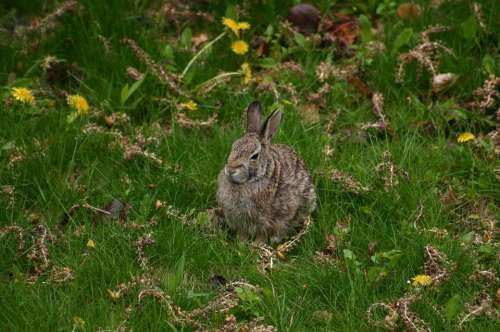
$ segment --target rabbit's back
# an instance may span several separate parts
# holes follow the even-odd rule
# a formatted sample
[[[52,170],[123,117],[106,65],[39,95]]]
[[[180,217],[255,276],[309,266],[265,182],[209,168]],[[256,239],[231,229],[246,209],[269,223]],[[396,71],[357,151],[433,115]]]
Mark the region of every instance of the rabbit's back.
[[[302,222],[302,218],[314,210],[316,203],[316,197],[312,178],[308,169],[304,161],[301,156],[288,146],[283,144],[273,144],[270,149],[278,168],[280,168],[280,177],[273,204],[272,217],[279,220],[286,220],[290,227],[296,227]]]

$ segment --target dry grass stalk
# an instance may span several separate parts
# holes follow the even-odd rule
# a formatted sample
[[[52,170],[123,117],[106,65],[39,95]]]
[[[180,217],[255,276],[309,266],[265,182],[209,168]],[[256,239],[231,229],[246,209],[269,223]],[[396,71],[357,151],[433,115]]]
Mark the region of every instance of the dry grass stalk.
[[[112,45],[108,38],[107,38],[100,34],[97,34],[97,37],[100,42],[102,45],[104,49],[106,54],[110,53],[112,50]]]
[[[260,324],[262,319],[257,318],[248,323],[239,323],[234,315],[231,314],[226,316],[224,326],[219,328],[202,330],[202,332],[244,332],[242,331],[249,332],[278,332],[277,328],[273,326]]]
[[[307,97],[307,101],[308,100],[311,102],[315,103],[320,107],[324,108],[326,105],[326,96],[330,93],[331,89],[331,87],[328,83],[324,83],[318,90],[318,91],[314,93],[310,93]]]
[[[405,326],[409,331],[418,332],[430,332],[431,330],[423,320],[410,310],[410,305],[416,300],[420,297],[416,295],[407,295],[397,301],[396,306],[398,312]]]
[[[18,245],[18,249],[17,249],[19,254],[22,254],[25,246],[24,235],[24,229],[21,227],[17,225],[9,225],[11,226],[7,226],[0,229],[0,239],[3,239],[3,237],[10,233],[16,233],[17,235]]]
[[[465,304],[466,309],[466,313],[459,319],[459,326],[461,330],[464,324],[470,321],[479,316],[483,315],[497,320],[500,319],[500,313],[494,306],[491,298],[487,292],[482,292],[477,295],[473,301]]]
[[[228,75],[224,75],[224,73],[221,73],[214,78],[207,82],[201,85],[199,89],[197,90],[196,94],[200,96],[205,96],[210,92],[216,87],[219,86],[223,86],[231,80],[232,76]]]
[[[112,300],[116,301],[124,297],[129,294],[132,289],[139,286],[144,287],[150,288],[158,282],[148,274],[145,274],[140,276],[134,276],[129,282],[121,283],[113,290],[108,289],[108,293]]]
[[[70,0],[64,2],[57,8],[52,12],[42,18],[38,18],[32,21],[27,27],[21,26],[16,28],[15,33],[16,37],[21,38],[27,37],[27,35],[37,33],[44,34],[51,30],[55,28],[57,24],[57,19],[64,15],[65,13],[70,12],[75,10],[78,4],[77,0]]]
[[[188,118],[185,113],[180,112],[176,112],[176,121],[181,127],[190,128],[209,128],[213,126],[215,124],[218,117],[218,113],[216,112],[211,115],[208,119],[204,121],[194,120]]]
[[[450,262],[448,258],[437,250],[431,245],[426,245],[424,249],[425,259],[425,273],[430,276],[433,280],[433,284],[437,285],[449,278],[449,269],[454,268],[454,263]]]
[[[111,146],[117,146],[123,150],[123,158],[126,160],[130,160],[138,156],[143,156],[143,157],[161,165],[164,162],[156,154],[147,150],[147,146],[152,144],[158,147],[159,143],[159,138],[155,136],[149,137],[145,137],[140,128],[136,129],[135,134],[132,138],[125,136],[119,129],[113,129],[109,130],[94,123],[90,123],[82,129],[83,133],[88,135],[93,134],[105,134],[110,135],[115,139]],[[110,127],[115,123],[120,124],[127,125],[130,121],[129,117],[113,113],[112,112],[111,116],[104,118]]]
[[[181,2],[173,1],[165,1],[159,9],[154,9],[150,11],[151,15],[163,19],[168,22],[173,22],[179,31],[183,24],[186,19],[198,18],[202,18],[209,22],[214,22],[214,16],[208,13],[201,11],[194,11],[190,9],[188,5]]]
[[[340,111],[336,111],[332,113],[331,113],[325,130],[327,135],[333,133],[337,120]]]
[[[326,236],[327,246],[321,251],[316,251],[314,259],[319,263],[324,265],[329,264],[333,265],[336,261],[336,257],[333,255],[337,252],[338,246],[338,242],[337,238],[334,234],[330,234]]]
[[[33,262],[36,276],[43,272],[49,267],[50,263],[48,246],[47,245],[47,241],[52,239],[52,236],[45,225],[41,224],[38,224],[35,229],[36,234],[34,244],[27,255],[28,259]]]
[[[170,90],[178,95],[185,95],[183,91],[180,88],[178,84],[179,79],[176,75],[168,73],[164,66],[157,64],[146,51],[144,51],[134,40],[127,38],[121,39],[132,51],[136,57],[143,63],[144,63],[151,73],[163,84],[168,86]]]
[[[71,268],[67,267],[54,267],[51,272],[50,275],[50,280],[56,283],[62,283],[73,280],[74,278],[73,271]]]
[[[296,247],[301,238],[307,234],[310,230],[312,223],[312,219],[309,215],[303,219],[305,220],[304,221],[301,230],[296,234],[289,240],[277,246],[277,251],[282,253],[283,254],[288,253]]]
[[[383,153],[383,162],[379,164],[374,168],[377,173],[383,173],[382,178],[384,182],[384,188],[386,192],[400,183],[398,177],[402,175],[408,177],[408,173],[400,169],[392,162],[391,153],[386,149]]]
[[[373,110],[373,112],[378,119],[380,124],[383,128],[387,127],[389,123],[386,116],[384,112],[384,97],[382,93],[378,92],[374,92],[372,96]]]
[[[214,299],[209,302],[204,308],[200,308],[194,309],[189,312],[187,316],[191,319],[196,319],[194,318],[203,319],[208,319],[209,314],[216,312],[219,313],[228,313],[232,308],[236,307],[239,303],[239,297],[235,294],[234,290],[227,286],[227,290]]]
[[[10,152],[9,157],[9,161],[7,165],[10,168],[12,168],[22,161],[26,159],[26,154],[23,148],[15,146]]]
[[[406,294],[406,295],[394,302],[389,304],[381,302],[373,303],[368,310],[368,320],[374,325],[383,327],[391,331],[398,331],[398,326],[397,322],[401,320],[408,331],[419,332],[430,332],[430,329],[425,322],[410,310],[410,305],[420,298],[418,295],[412,294]],[[387,313],[382,322],[374,320],[373,317],[377,309],[384,309]]]
[[[276,84],[273,80],[269,78],[265,78],[257,84],[256,89],[258,91],[267,91],[272,92],[276,101],[280,100],[280,94],[276,86]]]
[[[399,54],[399,63],[396,81],[400,83],[404,81],[405,71],[406,65],[415,59],[421,68],[425,68],[434,78],[438,73],[437,69],[439,62],[437,51],[441,50],[453,56],[455,56],[451,49],[447,48],[440,41],[430,41],[430,34],[448,30],[448,28],[443,26],[431,26],[421,33],[420,42],[413,49],[406,53]]]
[[[369,57],[373,57],[379,54],[381,54],[385,53],[387,49],[384,43],[380,41],[377,41],[373,40],[375,41],[370,41],[367,45],[367,49],[368,51],[367,56]]]
[[[145,298],[151,297],[160,302],[161,306],[165,308],[170,315],[171,322],[176,325],[195,327],[199,331],[226,331],[221,329],[210,330],[206,329],[206,322],[209,318],[209,314],[218,313],[228,314],[228,312],[239,304],[239,298],[236,292],[236,287],[247,287],[257,292],[257,287],[242,281],[237,281],[229,283],[225,288],[224,292],[211,301],[204,308],[197,308],[190,311],[185,311],[174,303],[169,295],[154,285],[158,283],[148,278],[144,280],[137,278],[125,284],[119,285],[116,291],[107,290],[114,301],[119,299],[133,288],[139,285],[143,286],[138,295],[138,302],[136,308],[141,309]],[[124,328],[133,309],[131,306],[125,314],[126,318],[120,325]],[[253,321],[248,325],[257,328],[270,328],[263,325],[257,324],[257,321]],[[277,331],[275,330],[260,330],[256,329],[251,331]]]
[[[358,71],[358,66],[354,64],[350,64],[339,67],[334,66],[326,62],[321,62],[316,68],[316,76],[320,82],[324,82],[331,78],[334,78],[338,80],[347,80],[352,77],[356,75]]]
[[[181,308],[174,304],[170,296],[166,294],[163,290],[156,288],[150,288],[146,289],[143,289],[139,292],[138,297],[138,305],[140,309],[144,299],[148,297],[152,297],[160,302],[160,303],[172,316],[174,323],[179,324],[187,324],[195,326],[199,328],[202,326],[199,322],[190,318]]]
[[[477,2],[473,2],[472,5],[474,15],[479,25],[483,30],[487,32],[488,30],[484,20],[484,17],[481,5]]]
[[[500,87],[500,77],[492,75],[483,83],[483,86],[475,90],[473,93],[474,96],[480,100],[471,104],[473,105],[471,106],[479,108],[480,112],[484,112],[488,109],[495,105],[496,100],[500,99],[500,94],[497,87]]]
[[[335,182],[340,183],[345,190],[357,194],[361,194],[370,191],[370,189],[368,186],[364,186],[350,175],[334,168],[331,172],[331,179]]]
[[[473,243],[477,245],[490,244],[495,241],[499,233],[498,227],[496,226],[497,220],[494,214],[489,209],[487,200],[481,200],[478,202],[474,202],[467,210],[467,214],[460,219],[459,223],[467,229],[471,229],[475,232],[475,236]]]
[[[288,94],[288,98],[289,98],[293,105],[298,105],[300,101],[300,99],[297,90],[293,84],[294,83],[289,82],[285,84],[279,84],[278,87]]]
[[[286,61],[278,65],[278,70],[281,71],[291,71],[299,75],[300,76],[304,76],[304,72],[303,67],[299,64],[295,62],[290,60],[291,61]]]
[[[129,66],[128,68],[127,66],[126,72],[128,77],[133,80],[136,81],[142,80],[144,78],[144,74],[142,73],[137,69],[135,67]]]
[[[152,236],[152,233],[147,233],[139,238],[135,243],[137,254],[137,260],[141,268],[145,269],[145,270],[149,268],[149,260],[144,251],[145,246],[148,245],[156,243]]]
[[[469,276],[468,280],[477,284],[477,283],[484,284],[484,286],[488,287],[498,283],[499,279],[496,275],[496,270],[492,268],[488,270],[482,270],[478,267],[476,267],[476,270]]]
[[[304,219],[304,221],[301,230],[295,235],[287,241],[282,243],[283,244],[278,245],[276,249],[273,248],[267,244],[263,243],[252,243],[251,246],[258,251],[259,255],[259,269],[264,272],[271,270],[274,266],[277,259],[286,260],[286,254],[290,252],[298,243],[303,236],[308,233],[312,224],[312,218],[309,216]]]

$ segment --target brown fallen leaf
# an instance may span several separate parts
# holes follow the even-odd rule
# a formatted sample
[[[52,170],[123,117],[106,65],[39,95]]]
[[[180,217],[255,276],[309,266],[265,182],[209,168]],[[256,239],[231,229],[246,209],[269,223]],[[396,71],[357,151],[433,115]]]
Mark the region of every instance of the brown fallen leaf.
[[[144,78],[144,74],[134,67],[128,67],[126,71],[129,78],[130,78],[135,81],[138,81]]]
[[[378,241],[374,240],[373,240],[368,243],[368,256],[371,257],[375,254],[378,245]]]
[[[209,40],[207,33],[202,32],[192,37],[192,42],[194,47],[197,47],[202,44]]]
[[[457,75],[452,73],[445,73],[443,74],[438,74],[433,77],[432,82],[432,91],[435,93],[441,92],[445,90],[451,86],[455,83],[457,79]]]
[[[317,31],[320,21],[320,12],[313,5],[305,3],[306,4],[299,4],[291,8],[287,18],[298,31],[302,33],[314,33]]]
[[[410,3],[405,3],[398,6],[397,11],[397,15],[404,21],[418,21],[421,17],[421,9],[419,5],[418,4]]]
[[[160,200],[156,200],[155,203],[155,209],[157,210],[161,208],[162,206],[163,208],[164,203]]]
[[[327,243],[327,247],[322,251],[326,254],[333,254],[337,249],[337,239],[335,235],[333,234],[328,234],[326,237]]]

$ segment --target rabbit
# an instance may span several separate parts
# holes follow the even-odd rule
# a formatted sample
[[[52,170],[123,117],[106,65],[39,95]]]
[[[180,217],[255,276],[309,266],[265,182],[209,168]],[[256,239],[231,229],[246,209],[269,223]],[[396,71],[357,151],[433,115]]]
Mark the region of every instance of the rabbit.
[[[271,140],[276,133],[281,121],[282,113],[278,110],[274,112],[261,125],[261,117],[262,107],[259,101],[254,101],[247,107],[247,126],[245,135],[234,142],[225,166],[218,175],[217,203],[223,211],[225,224],[236,233],[242,241],[253,239],[258,242],[265,243],[270,239],[273,244],[279,243],[293,231],[302,225],[303,221],[316,207],[316,197],[311,175],[301,157],[288,146],[283,144],[272,144]]]

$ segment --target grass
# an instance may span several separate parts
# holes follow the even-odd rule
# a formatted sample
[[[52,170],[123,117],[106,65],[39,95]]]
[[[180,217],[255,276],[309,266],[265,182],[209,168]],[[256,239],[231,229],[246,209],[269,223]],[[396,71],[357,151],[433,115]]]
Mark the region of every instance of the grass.
[[[272,76],[281,96],[276,101],[273,92],[244,85],[238,77],[203,96],[195,97],[199,108],[187,116],[204,120],[217,110],[218,120],[211,128],[187,129],[176,123],[176,106],[190,98],[177,97],[148,70],[145,80],[124,105],[119,99],[124,86],[134,84],[125,73],[130,65],[145,73],[147,69],[120,40],[130,37],[171,72],[180,73],[195,53],[181,43],[186,27],[214,38],[224,30],[219,18],[236,12],[234,6],[221,1],[193,3],[192,10],[212,14],[215,21],[173,15],[179,26],[151,14],[151,10],[159,8],[160,1],[81,1],[82,8],[61,17],[54,31],[42,37],[36,49],[28,45],[39,37],[24,41],[11,35],[10,28],[52,11],[59,2],[8,1],[0,6],[1,40],[0,87],[0,226],[18,225],[26,231],[26,248],[18,254],[15,235],[5,235],[0,244],[0,331],[116,330],[124,319],[127,306],[133,308],[126,326],[134,330],[192,330],[190,326],[175,325],[159,302],[148,299],[139,311],[136,290],[114,302],[107,291],[144,273],[137,261],[135,241],[149,231],[156,242],[145,247],[150,274],[158,279],[157,287],[167,293],[179,307],[189,310],[203,306],[221,292],[210,282],[215,275],[230,281],[242,279],[261,288],[255,303],[245,297],[233,311],[240,323],[260,317],[281,331],[355,331],[382,330],[367,319],[367,310],[373,302],[394,302],[409,290],[422,295],[410,308],[434,330],[454,331],[479,293],[484,292],[498,302],[498,281],[470,280],[476,270],[491,270],[498,274],[498,232],[493,228],[491,240],[481,240],[488,217],[498,221],[500,189],[496,156],[490,139],[482,135],[495,130],[495,106],[483,112],[465,106],[490,73],[498,75],[498,24],[495,1],[480,1],[487,32],[481,28],[468,1],[446,2],[436,9],[419,0],[423,13],[419,19],[409,22],[399,19],[393,7],[373,7],[370,1],[359,3],[353,13],[350,5],[342,9],[352,17],[367,16],[373,24],[378,17],[385,29],[377,38],[386,44],[387,51],[369,58],[364,43],[357,41],[351,54],[338,56],[334,46],[321,46],[289,36],[279,23],[291,5],[280,2],[249,2],[240,7],[253,28],[243,36],[248,41],[272,26],[282,45],[270,54],[279,62],[292,59],[304,67],[304,78],[285,69]],[[319,201],[312,228],[283,262],[266,274],[258,270],[259,254],[225,230],[206,227],[206,210],[215,206],[216,179],[233,141],[243,133],[245,107],[256,97],[262,101],[268,113],[279,104],[284,110],[284,120],[275,141],[288,144],[303,156],[314,176]],[[348,130],[373,119],[371,99],[343,79],[330,78],[331,92],[325,96],[318,124],[304,122],[303,111],[309,94],[322,86],[315,74],[318,64],[328,59],[335,65],[356,63],[369,90],[382,92],[393,133],[370,131],[366,136],[350,135]],[[408,65],[404,84],[394,82],[399,54],[414,48],[422,31],[432,24],[451,26],[451,30],[431,36],[453,50],[455,57],[443,53],[439,71],[457,73],[458,81],[444,93],[431,94],[428,74],[417,77],[415,65]],[[82,133],[88,123],[104,124],[103,115],[121,111],[131,116],[131,123],[113,125],[134,142],[137,129],[160,142],[148,148],[164,161],[162,165],[141,156],[126,161],[110,135]],[[267,68],[259,68],[254,51],[247,58],[232,54],[228,37],[215,44],[188,72],[183,88],[187,91],[222,71],[237,71],[245,58],[253,65],[254,75],[269,73]],[[424,272],[424,247],[430,243],[457,265],[445,282],[417,291],[406,281]],[[64,228],[59,223],[73,204],[84,203],[103,208],[115,198],[130,205],[126,223],[145,224],[154,217],[159,225],[143,229],[126,228],[87,209],[79,209]],[[26,257],[35,244],[36,224],[45,224],[55,238],[48,242],[50,264],[33,283],[27,283],[37,264]],[[40,65],[48,54],[80,68],[77,73],[50,83]],[[399,177],[399,184],[386,192],[381,175],[374,171],[388,149],[394,164],[409,175]],[[344,171],[372,189],[368,193],[352,194],[328,176],[333,168]],[[90,114],[67,123],[71,111],[61,91],[84,96],[91,106]],[[11,86],[28,86],[36,93],[36,106],[23,105],[10,98]],[[463,324],[470,331],[494,331],[500,327],[496,318],[482,315]],[[336,234],[339,248],[331,256],[333,264],[319,264],[315,257],[326,247],[328,234]],[[377,257],[397,249],[398,259],[374,263],[366,252],[371,241],[377,241]],[[58,283],[51,279],[52,267],[70,267],[74,280]],[[395,40],[404,28],[412,28],[411,38],[396,52],[391,52]],[[457,136],[466,130],[476,134],[476,141],[458,145]],[[205,322],[211,329],[223,325],[224,315],[213,315]],[[387,274],[374,282],[366,274],[376,266]],[[333,111],[339,112],[333,133],[324,131]],[[323,13],[341,8],[326,1],[316,3]],[[292,95],[281,87],[290,83],[297,92],[298,105],[293,105]],[[443,199],[449,187],[457,198],[450,203]],[[326,143],[333,147],[333,155],[327,159],[323,153]],[[345,234],[338,222],[353,219]],[[107,52],[97,35],[108,39],[111,47]],[[166,212],[175,209],[188,223]],[[94,240],[95,248],[87,248],[88,239]],[[155,208],[155,201],[165,202],[163,207]],[[446,230],[442,237],[431,230]],[[18,152],[23,160],[11,161]]]

